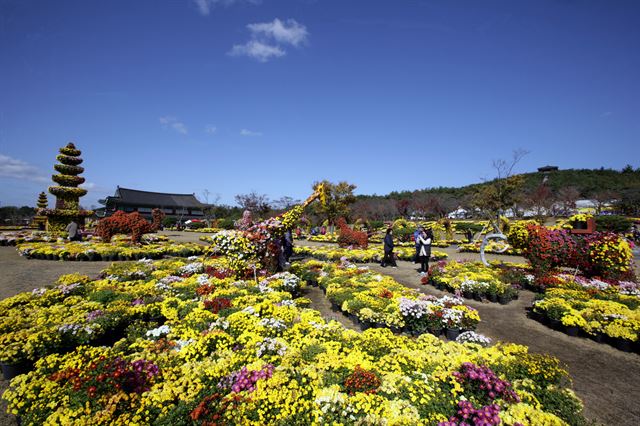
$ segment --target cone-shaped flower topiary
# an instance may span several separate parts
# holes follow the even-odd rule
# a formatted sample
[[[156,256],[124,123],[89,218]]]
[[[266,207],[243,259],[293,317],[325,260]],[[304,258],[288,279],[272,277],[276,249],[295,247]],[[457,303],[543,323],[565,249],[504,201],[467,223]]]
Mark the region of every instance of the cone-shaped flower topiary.
[[[48,200],[45,192],[44,191],[39,194],[39,195],[37,203],[37,208],[40,209],[46,209],[48,206]]]
[[[43,190],[39,195],[37,202],[37,206],[36,215],[33,217],[32,226],[37,228],[41,230],[45,230],[47,219],[44,215],[48,206],[48,201],[46,193]]]
[[[48,191],[56,197],[56,209],[75,210],[79,210],[79,198],[87,193],[87,189],[77,188],[80,184],[84,183],[85,179],[78,175],[84,172],[84,168],[78,165],[83,161],[80,157],[81,151],[77,149],[73,143],[68,143],[67,146],[60,149],[60,154],[56,157],[60,164],[55,164],[54,169],[60,173],[52,176],[52,180],[60,186],[50,186]]]
[[[51,210],[47,210],[48,222],[48,231],[55,233],[60,233],[72,219],[81,223],[83,218],[92,214],[91,211],[80,210],[79,205],[79,198],[83,196],[87,193],[86,189],[77,187],[84,182],[85,178],[78,175],[84,172],[84,168],[79,166],[83,161],[81,157],[81,151],[77,149],[73,143],[69,143],[58,151],[61,153],[56,157],[60,164],[55,164],[54,169],[59,173],[52,176],[52,180],[59,185],[49,187],[49,192],[56,197],[55,209]]]

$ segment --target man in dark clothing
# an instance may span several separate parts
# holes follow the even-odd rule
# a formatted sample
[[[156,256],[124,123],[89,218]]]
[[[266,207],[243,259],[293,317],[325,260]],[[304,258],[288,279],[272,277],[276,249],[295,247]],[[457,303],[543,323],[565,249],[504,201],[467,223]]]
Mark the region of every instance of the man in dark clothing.
[[[283,252],[286,262],[289,262],[289,260],[293,253],[293,239],[292,232],[291,230],[287,230],[284,235],[282,240],[282,244]]]
[[[381,263],[381,267],[386,267],[388,264],[395,268],[397,267],[394,257],[393,249],[394,245],[392,234],[392,228],[388,228],[384,240],[384,256]]]

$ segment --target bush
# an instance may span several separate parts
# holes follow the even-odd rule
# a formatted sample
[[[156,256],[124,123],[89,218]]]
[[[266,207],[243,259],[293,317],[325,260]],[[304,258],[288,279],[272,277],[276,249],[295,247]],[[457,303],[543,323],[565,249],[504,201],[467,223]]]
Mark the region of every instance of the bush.
[[[376,230],[381,228],[384,226],[384,222],[379,220],[371,220],[368,222],[369,228],[369,229],[374,230]]]
[[[585,237],[572,235],[569,230],[552,230],[538,225],[528,225],[526,229],[529,241],[525,251],[525,255],[537,275],[541,275],[553,269],[560,267],[579,268],[586,276],[599,276],[603,278],[630,279],[633,275],[630,266],[633,254],[630,247],[625,239],[614,233],[596,232]]]
[[[227,218],[222,218],[215,221],[217,222],[215,227],[222,229],[229,230],[231,230],[235,228],[233,219]]]
[[[152,224],[149,222],[137,212],[127,213],[121,211],[117,211],[111,216],[100,220],[96,227],[96,234],[102,238],[106,242],[110,242],[112,237],[117,234],[130,234],[132,243],[140,243],[143,234],[152,232],[155,230]]]
[[[392,226],[394,236],[400,241],[405,242],[411,241],[413,234],[417,230],[417,225],[404,219],[397,219]]]
[[[608,216],[595,216],[596,228],[599,231],[605,231],[619,233],[624,233],[628,232],[632,225],[633,221],[627,217],[615,215]]]

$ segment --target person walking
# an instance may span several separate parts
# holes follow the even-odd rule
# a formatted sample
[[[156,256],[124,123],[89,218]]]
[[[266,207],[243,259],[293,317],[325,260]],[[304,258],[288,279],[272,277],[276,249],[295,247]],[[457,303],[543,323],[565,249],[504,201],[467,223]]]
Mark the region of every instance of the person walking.
[[[384,256],[382,260],[381,265],[383,267],[390,265],[395,268],[397,267],[394,257],[393,248],[394,250],[394,245],[392,233],[392,229],[388,228],[385,235],[384,240]]]
[[[77,223],[73,220],[66,226],[68,227],[65,228],[68,234],[68,239],[71,241],[77,241],[82,240],[78,231],[79,227]]]
[[[283,252],[285,259],[286,262],[288,263],[291,256],[292,256],[293,252],[293,240],[292,231],[290,230],[286,230],[282,238],[282,244]]]
[[[418,239],[420,244],[419,255],[420,265],[421,263],[420,274],[425,275],[429,270],[429,261],[431,254],[431,247],[433,239],[433,234],[431,229],[426,229],[428,230],[422,232]]]

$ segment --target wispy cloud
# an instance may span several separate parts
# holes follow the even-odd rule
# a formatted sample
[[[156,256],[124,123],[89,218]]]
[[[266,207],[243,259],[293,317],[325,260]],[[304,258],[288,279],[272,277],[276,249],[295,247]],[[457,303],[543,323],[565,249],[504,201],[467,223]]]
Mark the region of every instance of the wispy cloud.
[[[607,117],[612,116],[613,114],[613,112],[611,111],[606,111],[604,112],[599,116],[604,118]]]
[[[82,184],[79,186],[85,189],[90,190],[96,188],[96,184],[93,182],[86,182]]]
[[[305,26],[292,19],[284,21],[276,18],[271,22],[247,24],[247,27],[251,34],[251,39],[244,44],[240,44],[234,45],[228,54],[232,56],[247,56],[261,62],[266,62],[271,59],[281,57],[286,55],[285,46],[290,46],[299,47],[303,45],[307,42],[309,34]]]
[[[242,129],[240,130],[240,134],[241,136],[250,137],[255,137],[262,136],[262,134],[261,132],[253,131],[246,129]]]
[[[252,40],[242,45],[234,45],[229,53],[232,56],[248,56],[260,62],[266,62],[270,59],[284,56],[286,52],[278,46],[269,45],[256,40]]]
[[[210,134],[208,135],[213,135],[217,133],[217,127],[213,125],[207,125],[205,128],[205,133]]]
[[[308,36],[308,32],[305,26],[299,23],[293,19],[289,19],[284,22],[277,18],[276,18],[271,22],[250,24],[246,26],[251,32],[254,37],[263,37],[274,40],[279,43],[292,45],[296,47],[307,41]]]
[[[259,4],[262,2],[259,0],[194,0],[200,14],[206,16],[210,14],[212,9],[218,6],[222,6],[226,7],[241,3],[255,4]]]
[[[188,134],[188,130],[186,126],[183,122],[177,120],[177,118],[172,116],[164,116],[159,118],[159,122],[161,123],[164,128],[171,128],[177,132],[185,135]]]
[[[0,154],[0,177],[5,177],[36,182],[43,183],[50,182],[49,178],[45,177],[39,168],[21,160],[12,158],[12,157],[6,155]]]

